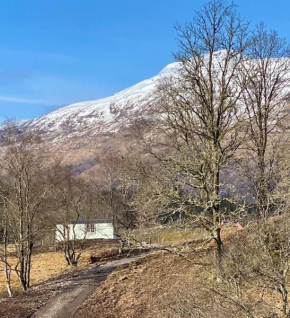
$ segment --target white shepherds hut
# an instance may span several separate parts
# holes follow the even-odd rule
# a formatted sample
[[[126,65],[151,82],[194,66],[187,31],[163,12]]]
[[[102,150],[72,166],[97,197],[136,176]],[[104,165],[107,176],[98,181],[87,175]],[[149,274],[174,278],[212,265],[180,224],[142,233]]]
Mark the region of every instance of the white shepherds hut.
[[[96,239],[115,239],[116,237],[114,233],[114,228],[112,223],[109,219],[101,218],[103,219],[87,220],[82,220],[80,219],[73,223],[67,225],[59,224],[56,225],[56,241],[59,242],[66,240],[73,240]]]

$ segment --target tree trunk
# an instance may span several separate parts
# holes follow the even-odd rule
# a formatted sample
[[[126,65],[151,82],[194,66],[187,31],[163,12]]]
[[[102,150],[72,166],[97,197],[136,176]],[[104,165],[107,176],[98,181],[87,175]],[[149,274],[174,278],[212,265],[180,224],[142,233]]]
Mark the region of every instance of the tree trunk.
[[[6,207],[4,207],[5,209],[5,215],[4,226],[3,237],[4,251],[3,260],[5,267],[5,275],[7,291],[9,295],[9,297],[12,297],[13,295],[11,285],[11,267],[8,262],[8,233],[7,214]]]
[[[217,144],[212,147],[214,148],[213,153],[213,169],[212,173],[213,173],[212,195],[213,207],[212,205],[213,223],[213,234],[215,241],[217,245],[217,254],[219,260],[222,256],[223,248],[223,243],[221,237],[220,211],[220,192],[219,194],[220,188],[220,169],[218,161],[218,155]]]
[[[280,286],[279,290],[282,296],[283,306],[282,310],[283,314],[283,317],[288,318],[290,317],[290,310],[288,302],[288,292],[285,284],[283,282]]]
[[[258,151],[258,175],[257,196],[257,207],[258,213],[260,217],[267,218],[269,215],[269,207],[267,195],[267,187],[265,179],[266,179],[265,174],[265,166],[266,168],[265,161],[265,151]]]

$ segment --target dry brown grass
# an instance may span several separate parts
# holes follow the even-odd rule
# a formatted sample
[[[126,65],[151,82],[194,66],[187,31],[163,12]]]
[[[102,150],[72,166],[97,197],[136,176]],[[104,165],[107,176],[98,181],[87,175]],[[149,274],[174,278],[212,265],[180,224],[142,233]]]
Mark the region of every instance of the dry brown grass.
[[[232,318],[239,317],[243,318],[247,316],[235,304],[228,302],[223,297],[219,297],[211,290],[215,288],[228,295],[228,285],[218,281],[212,267],[207,265],[213,262],[213,254],[215,249],[212,242],[205,244],[198,239],[194,244],[190,246],[193,250],[186,252],[187,258],[193,261],[191,263],[176,255],[160,251],[144,257],[139,260],[112,273],[78,309],[76,317],[95,318],[101,313],[102,318],[186,318],[193,317],[212,318],[225,317]],[[59,253],[49,253],[36,256],[33,270],[35,283],[53,276],[56,272],[60,273],[67,268],[57,267],[57,263],[61,260]],[[37,295],[43,292],[41,288],[30,292],[28,298],[13,298],[16,315],[7,317],[27,317],[26,313],[35,311],[39,304],[44,298],[48,299],[47,294]],[[99,259],[114,257],[117,250],[117,245],[104,245],[102,246],[93,246],[85,250],[81,259],[80,266],[86,266],[92,256]],[[279,305],[279,299],[277,293],[266,292],[260,309],[254,317],[267,317],[263,314],[270,308]],[[230,238],[235,238],[236,229],[227,229],[222,234],[228,245]],[[254,300],[259,296],[253,288],[246,296]],[[197,312],[193,312],[193,303],[204,312],[200,316]],[[247,234],[248,228],[238,234],[240,239]],[[42,274],[44,268],[50,268],[47,274]],[[11,304],[9,304],[9,315],[11,315]],[[71,274],[65,277],[61,279],[67,279]]]
[[[121,268],[110,275],[86,301],[78,309],[76,317],[95,318],[102,312],[102,318],[133,318],[137,317],[148,318],[190,318],[194,317],[210,318],[225,317],[232,318],[239,317],[243,318],[248,317],[244,309],[241,309],[241,304],[248,304],[252,307],[260,297],[261,292],[253,282],[249,281],[250,289],[244,292],[241,298],[235,296],[235,290],[223,281],[219,279],[215,272],[216,268],[214,258],[215,242],[205,243],[198,241],[192,246],[193,250],[185,255],[192,263],[176,255],[163,252],[158,252],[132,264],[125,268]],[[264,291],[263,301],[256,304],[254,318],[266,317],[268,313],[275,314],[280,301],[277,292]],[[224,230],[222,234],[226,245],[230,239],[236,237],[237,232],[236,228],[229,228]],[[239,232],[237,238],[242,239],[247,233],[247,229]],[[170,239],[176,235],[169,234]],[[219,296],[215,291],[221,292]]]
[[[32,261],[31,282],[31,286],[33,286],[40,283],[57,276],[69,272],[73,271],[77,268],[73,266],[67,266],[63,253],[60,251],[56,252],[50,252],[40,253],[32,256]],[[94,245],[83,250],[81,257],[79,261],[78,267],[84,267],[91,262],[91,258],[94,257],[100,259],[100,260],[105,257],[110,257],[118,252],[117,243],[112,242],[108,243],[102,241]],[[11,276],[12,285],[12,289],[15,291],[21,290],[21,286],[18,278],[15,272],[12,272],[12,278]],[[0,271],[0,293],[1,293],[6,291],[5,276],[3,271]],[[15,264],[17,259],[10,258],[11,264]],[[0,269],[3,269],[3,263],[0,263]],[[9,252],[13,252],[13,248],[11,247]]]
[[[147,318],[155,317],[158,310],[158,306],[163,296],[172,291],[176,288],[181,279],[192,277],[197,281],[203,274],[199,266],[194,266],[177,256],[161,252],[157,252],[140,260],[126,268],[120,269],[110,275],[105,282],[103,282],[93,295],[86,300],[79,308],[77,312],[77,317],[84,317],[91,318],[96,317],[96,313],[102,313],[102,318],[129,318],[138,317]],[[199,258],[199,256],[191,255],[191,258]]]
[[[73,268],[66,266],[66,263],[62,253],[60,252],[46,252],[48,253],[42,253],[37,255],[33,255],[32,259],[31,286],[44,281],[61,274],[65,272],[73,270]],[[12,286],[12,290],[20,290],[21,288],[18,278],[15,272],[12,272],[12,278],[11,276]],[[5,278],[4,273],[2,270],[0,273],[0,293],[6,291]],[[17,261],[14,259],[9,260],[13,265]],[[1,269],[3,268],[3,264],[1,264]]]

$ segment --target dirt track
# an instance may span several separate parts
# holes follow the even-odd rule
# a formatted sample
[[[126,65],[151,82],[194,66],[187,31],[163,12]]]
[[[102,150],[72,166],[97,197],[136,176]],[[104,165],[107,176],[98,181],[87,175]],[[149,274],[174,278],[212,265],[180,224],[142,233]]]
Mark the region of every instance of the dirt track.
[[[111,261],[104,265],[98,267],[94,267],[79,274],[66,281],[63,285],[61,292],[50,299],[48,303],[37,311],[32,317],[35,318],[53,318],[76,317],[75,314],[77,307],[96,289],[99,284],[107,278],[107,276],[120,266],[133,262],[143,255],[139,255],[119,260]]]

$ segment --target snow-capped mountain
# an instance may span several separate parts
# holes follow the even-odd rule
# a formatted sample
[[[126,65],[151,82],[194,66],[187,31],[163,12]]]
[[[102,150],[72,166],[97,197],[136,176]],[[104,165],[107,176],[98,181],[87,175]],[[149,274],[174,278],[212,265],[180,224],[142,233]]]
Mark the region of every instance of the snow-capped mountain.
[[[120,152],[124,154],[128,152],[131,148],[136,146],[136,141],[128,128],[135,120],[137,116],[142,116],[156,97],[155,91],[159,82],[162,78],[168,78],[177,74],[179,69],[179,63],[172,63],[167,66],[157,75],[149,79],[145,80],[109,97],[101,99],[77,103],[63,107],[44,116],[32,120],[16,122],[22,131],[31,131],[40,137],[41,143],[45,148],[48,156],[56,157],[62,160],[66,165],[70,165],[77,173],[81,173],[93,167],[98,165],[99,158],[105,153]],[[7,129],[3,125],[0,129],[0,135]]]
[[[172,63],[167,66],[157,75],[149,79],[143,81],[112,96],[106,98],[78,103],[63,107],[42,117],[32,120],[19,123],[22,129],[37,132],[49,152],[64,159],[66,163],[75,167],[78,172],[86,170],[95,165],[101,155],[108,152],[121,152],[125,153],[135,149],[138,145],[136,140],[129,129],[130,125],[134,122],[137,116],[142,116],[152,104],[156,97],[155,91],[161,79],[179,76],[180,63]],[[215,51],[214,69],[217,79],[217,83],[216,87],[219,87],[219,81],[218,77],[222,70],[222,66],[225,54],[225,51]],[[244,66],[249,69],[254,68],[258,60],[254,60],[246,59]],[[273,59],[273,65],[278,73],[280,61],[283,65],[283,59]],[[232,93],[235,94],[235,88]],[[230,69],[230,65],[226,66]]]
[[[66,106],[44,116],[27,122],[23,125],[24,128],[33,129],[39,131],[44,140],[50,140],[57,143],[65,139],[69,139],[79,137],[89,137],[89,138],[108,133],[113,134],[123,129],[128,127],[137,114],[141,114],[145,106],[149,104],[154,97],[154,92],[159,80],[163,77],[167,77],[173,75],[178,69],[178,63],[172,63],[163,69],[158,75],[139,83],[112,96],[102,99],[77,103]]]

